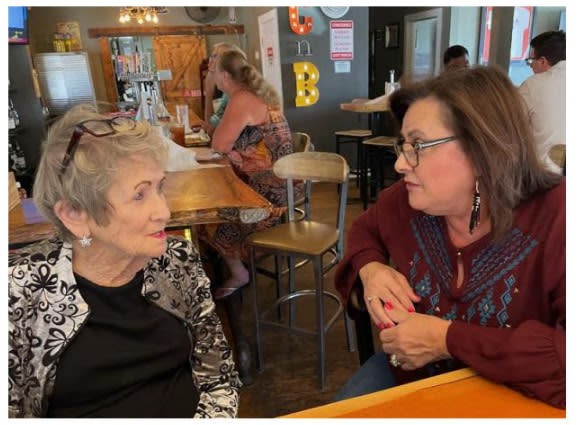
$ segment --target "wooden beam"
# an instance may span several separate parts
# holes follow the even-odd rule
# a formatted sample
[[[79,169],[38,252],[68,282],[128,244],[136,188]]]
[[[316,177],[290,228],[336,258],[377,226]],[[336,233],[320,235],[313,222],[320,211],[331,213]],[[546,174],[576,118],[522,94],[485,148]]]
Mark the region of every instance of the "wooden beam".
[[[244,25],[200,25],[198,26],[164,26],[148,27],[144,26],[134,27],[113,27],[89,28],[88,33],[89,38],[110,37],[135,36],[146,35],[156,36],[169,35],[204,35],[227,34],[244,34]]]

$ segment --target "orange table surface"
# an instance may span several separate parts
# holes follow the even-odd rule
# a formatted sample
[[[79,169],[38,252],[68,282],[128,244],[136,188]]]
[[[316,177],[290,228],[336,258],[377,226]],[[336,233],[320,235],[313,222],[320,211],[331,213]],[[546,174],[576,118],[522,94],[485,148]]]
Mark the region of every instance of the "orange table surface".
[[[476,375],[472,369],[464,369],[362,396],[295,413],[284,417],[301,418],[386,418],[390,417],[403,418],[561,418],[566,418],[566,411],[556,408],[537,400],[529,398],[503,385],[497,384]]]

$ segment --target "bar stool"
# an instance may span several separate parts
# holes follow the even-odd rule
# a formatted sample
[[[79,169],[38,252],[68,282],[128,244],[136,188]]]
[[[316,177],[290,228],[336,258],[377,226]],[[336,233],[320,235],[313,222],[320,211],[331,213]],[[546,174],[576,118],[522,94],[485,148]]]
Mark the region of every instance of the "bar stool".
[[[363,167],[366,169],[371,168],[371,178],[373,185],[368,183],[367,173],[363,173],[360,189],[360,194],[363,205],[363,209],[366,210],[368,205],[368,185],[369,187],[370,195],[376,194],[378,188],[383,189],[385,163],[384,159],[395,161],[398,158],[395,152],[394,145],[397,141],[397,137],[380,136],[362,141],[363,149]],[[371,165],[370,160],[373,162]]]
[[[316,336],[318,347],[319,376],[321,388],[325,388],[325,334],[342,313],[344,319],[349,351],[354,351],[353,336],[348,316],[342,307],[340,299],[334,294],[324,290],[324,274],[340,261],[343,255],[343,232],[346,210],[349,168],[345,159],[338,154],[319,152],[306,152],[287,155],[275,162],[273,170],[277,177],[287,179],[287,193],[288,205],[293,205],[293,180],[309,180],[342,184],[336,225],[313,221],[309,217],[301,221],[294,221],[294,209],[289,209],[289,222],[251,235],[245,241],[249,249],[251,286],[254,297],[254,313],[255,317],[258,371],[262,371],[263,360],[261,332],[264,327],[294,334]],[[313,263],[315,282],[315,289],[293,291],[279,298],[263,312],[259,311],[256,281],[255,250],[275,254],[278,258],[285,256],[307,258]],[[266,314],[283,304],[304,296],[315,296],[317,332],[265,319]],[[337,302],[337,310],[329,321],[325,322],[324,300],[325,296]],[[336,253],[330,263],[323,265],[323,256],[331,251]],[[289,277],[294,280],[294,273]]]
[[[276,292],[277,298],[281,296],[282,292],[282,276],[293,273],[294,271],[307,264],[309,260],[303,259],[297,263],[288,256],[287,266],[281,269],[280,258],[275,256],[275,265],[274,270],[263,267],[259,265],[256,265],[257,272],[277,282]],[[304,190],[294,202],[294,213],[298,216],[295,221],[300,221],[304,219],[310,219],[311,185],[311,181],[304,181]],[[309,134],[302,132],[291,132],[291,136],[293,145],[294,152],[305,152],[314,151],[314,147]],[[289,309],[289,324],[294,325],[294,305],[292,302]],[[289,278],[289,292],[294,292],[294,279],[291,275]],[[282,320],[282,309],[279,308],[279,320]],[[264,256],[264,260],[270,256]]]
[[[352,130],[340,130],[334,132],[336,140],[336,153],[341,155],[341,145],[347,143],[355,143],[357,152],[357,171],[353,171],[356,175],[356,183],[357,187],[360,187],[362,172],[363,164],[362,159],[361,142],[366,139],[372,136],[372,131],[367,129],[356,129]]]

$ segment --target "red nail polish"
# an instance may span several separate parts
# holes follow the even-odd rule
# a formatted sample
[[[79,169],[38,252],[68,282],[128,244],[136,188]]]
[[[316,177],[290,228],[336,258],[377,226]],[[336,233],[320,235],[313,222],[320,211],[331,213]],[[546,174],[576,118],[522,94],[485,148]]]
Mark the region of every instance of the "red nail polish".
[[[390,328],[394,326],[390,323],[387,323],[386,326],[386,328]]]
[[[387,310],[391,310],[393,308],[390,302],[386,302],[384,306]]]
[[[386,326],[382,323],[378,323],[380,324],[378,326],[380,330],[383,330],[385,327]]]
[[[413,313],[415,312],[415,308],[413,307],[412,307],[408,309],[408,312]]]

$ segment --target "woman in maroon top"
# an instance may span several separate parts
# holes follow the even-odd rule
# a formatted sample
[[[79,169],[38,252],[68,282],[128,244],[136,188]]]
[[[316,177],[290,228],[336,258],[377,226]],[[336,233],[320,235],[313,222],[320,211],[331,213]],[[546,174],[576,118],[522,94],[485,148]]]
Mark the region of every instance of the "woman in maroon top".
[[[372,357],[343,388],[338,398],[345,398],[462,367],[469,366],[485,377],[561,408],[565,406],[565,180],[544,167],[538,158],[519,94],[505,74],[493,68],[478,67],[464,72],[454,73],[396,92],[390,99],[391,109],[401,124],[401,137],[396,147],[398,158],[394,168],[405,177],[380,195],[378,202],[355,221],[349,233],[347,253],[336,273],[335,283],[346,303],[353,288],[362,287],[367,309],[373,321],[381,330],[379,334],[384,353]]]

